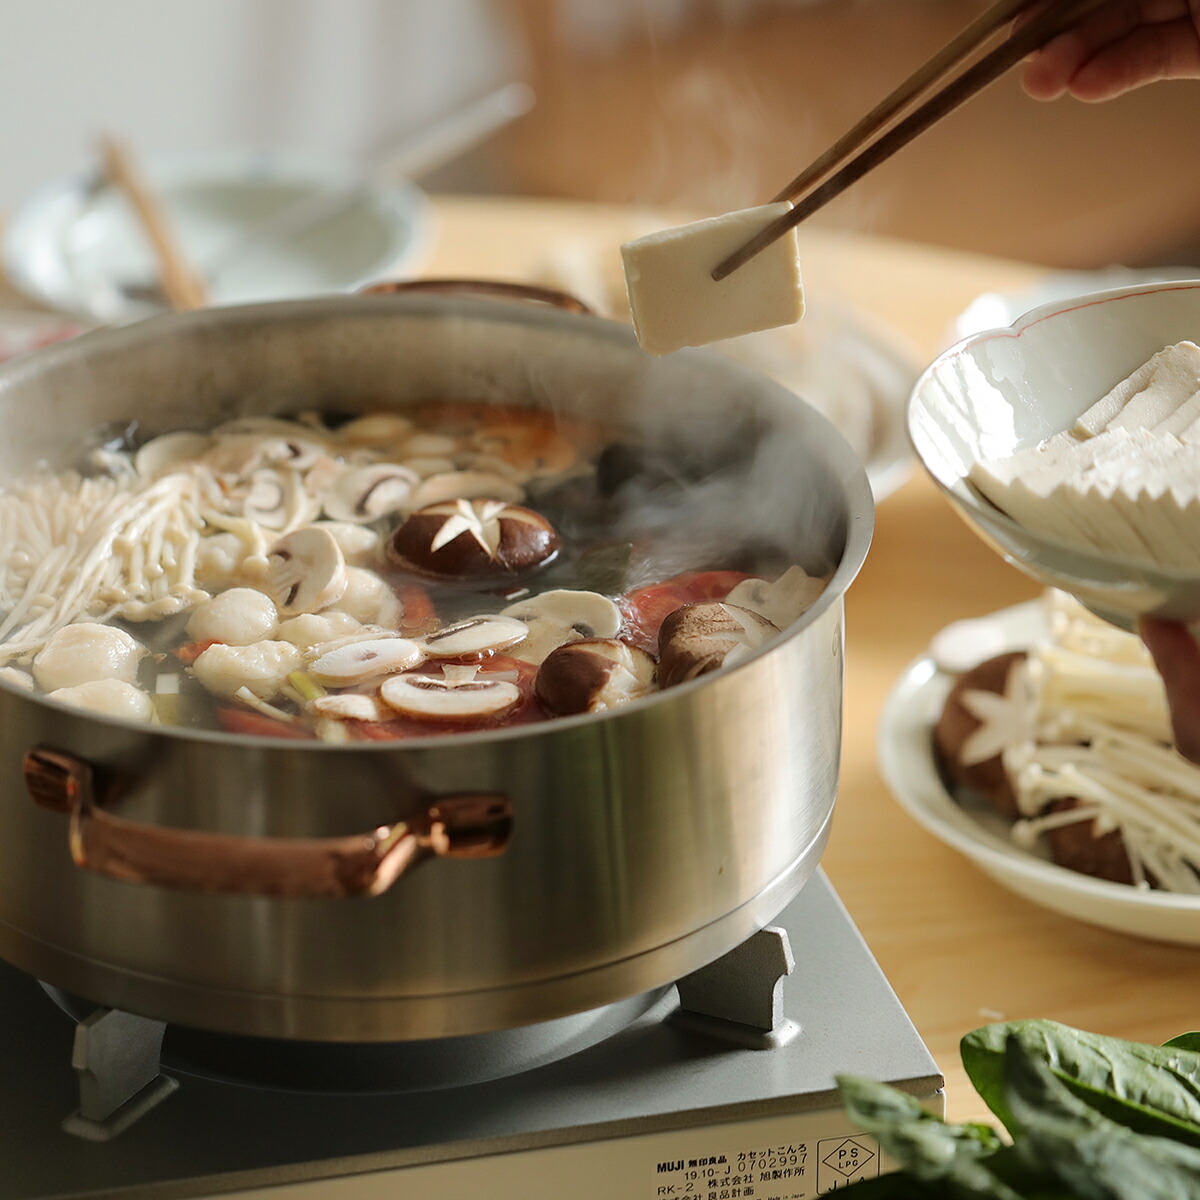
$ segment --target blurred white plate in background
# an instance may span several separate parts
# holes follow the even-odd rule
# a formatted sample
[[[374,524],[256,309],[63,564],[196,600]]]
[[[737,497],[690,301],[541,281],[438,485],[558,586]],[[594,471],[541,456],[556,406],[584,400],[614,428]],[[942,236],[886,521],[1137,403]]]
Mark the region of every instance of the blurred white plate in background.
[[[159,196],[180,246],[195,269],[207,277],[213,304],[227,305],[348,291],[379,278],[414,272],[430,242],[430,219],[426,195],[413,184],[363,184],[354,165],[309,153],[277,151],[219,151],[147,158],[141,171]],[[161,310],[153,254],[124,196],[89,173],[48,185],[18,209],[5,228],[4,265],[12,282],[30,297],[54,308],[104,322],[130,320]],[[312,196],[359,188],[354,196],[325,219],[291,234],[246,238],[260,223]]]

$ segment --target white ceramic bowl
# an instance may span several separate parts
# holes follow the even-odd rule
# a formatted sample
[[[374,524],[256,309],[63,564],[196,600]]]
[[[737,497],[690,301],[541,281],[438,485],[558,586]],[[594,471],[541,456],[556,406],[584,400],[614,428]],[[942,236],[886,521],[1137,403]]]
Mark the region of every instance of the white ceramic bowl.
[[[1008,561],[1044,584],[1066,590],[1099,615],[1127,628],[1144,612],[1189,621],[1200,619],[1200,573],[1160,568],[1117,556],[1104,556],[1020,526],[976,494],[964,479],[975,460],[1004,456],[1068,428],[1083,411],[1163,347],[1185,339],[1200,340],[1200,281],[1166,281],[1120,288],[1047,304],[1028,312],[1008,328],[988,330],[966,338],[941,354],[917,381],[908,406],[908,433],[919,459],[968,523]]]
[[[1006,888],[1038,905],[1094,925],[1149,939],[1200,947],[1200,896],[1153,891],[1091,877],[1059,866],[1037,852],[1019,847],[1009,837],[1007,820],[981,802],[962,804],[949,794],[936,764],[932,732],[956,677],[940,670],[932,657],[926,654],[909,665],[887,699],[881,716],[877,741],[880,769],[886,783],[903,808],[932,834],[957,851]],[[992,614],[1002,641],[996,652],[1029,646],[1043,629],[1043,608],[1036,602]]]
[[[188,261],[209,280],[210,302],[217,305],[284,299],[352,290],[386,276],[412,273],[427,250],[430,224],[427,199],[413,184],[363,184],[351,163],[321,155],[286,151],[214,151],[147,158],[141,170],[161,200],[171,226]],[[21,206],[6,225],[3,247],[4,266],[11,280],[29,296],[51,307],[99,321],[126,321],[160,310],[163,302],[152,294],[156,276],[152,251],[125,198],[91,172],[47,185]],[[321,195],[343,198],[336,211],[296,233],[255,234],[272,215]]]

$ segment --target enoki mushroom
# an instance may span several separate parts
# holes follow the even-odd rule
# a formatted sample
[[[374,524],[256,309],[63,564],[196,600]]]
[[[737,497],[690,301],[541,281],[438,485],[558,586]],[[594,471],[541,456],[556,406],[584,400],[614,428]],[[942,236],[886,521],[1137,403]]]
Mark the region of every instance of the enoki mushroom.
[[[187,473],[170,474],[147,485],[116,478],[87,478],[70,472],[40,475],[0,495],[0,561],[6,565],[0,580],[0,664],[35,654],[53,633],[76,620],[120,617],[135,621],[158,619],[183,611],[208,595],[194,581],[195,554],[203,522],[198,506],[196,480]]]
[[[1050,593],[1049,636],[1028,649],[1027,658],[1014,669],[1021,673],[1020,685],[1009,690],[1026,709],[1023,724],[1028,736],[1009,742],[1002,753],[1024,817],[1013,828],[1014,839],[1029,845],[1046,830],[1082,821],[1091,822],[1097,834],[1119,829],[1136,884],[1147,887],[1151,878],[1164,890],[1200,895],[1200,767],[1187,761],[1170,746],[1170,726],[1161,682],[1141,641],[1100,621],[1061,593]],[[1068,798],[1078,803],[1070,809],[1047,815],[1043,811],[1050,801]]]

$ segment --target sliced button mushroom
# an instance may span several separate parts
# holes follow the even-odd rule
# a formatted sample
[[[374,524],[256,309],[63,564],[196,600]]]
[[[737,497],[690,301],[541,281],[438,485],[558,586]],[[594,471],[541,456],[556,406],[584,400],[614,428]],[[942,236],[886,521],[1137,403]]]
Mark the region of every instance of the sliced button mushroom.
[[[346,591],[347,576],[341,549],[333,535],[319,526],[311,525],[297,529],[283,537],[271,547],[268,556],[268,568],[265,589],[285,617],[305,612],[315,612],[333,605]]]
[[[655,664],[653,658],[643,650],[614,638],[580,640],[558,647],[542,663],[535,680],[535,694],[546,711],[558,715],[607,711],[648,694],[654,687]]]
[[[379,534],[374,530],[357,523],[330,520],[317,522],[317,527],[326,530],[332,534],[341,549],[345,563],[349,566],[364,566],[376,560],[380,557],[382,543]]]
[[[356,523],[370,523],[405,507],[414,490],[420,482],[420,477],[407,467],[391,463],[378,463],[373,465],[347,470],[338,477],[324,495],[323,502],[325,513],[334,520]]]
[[[426,476],[414,490],[410,498],[410,508],[419,509],[448,501],[487,499],[515,504],[524,499],[524,489],[511,478],[491,472],[464,470]]]
[[[320,443],[301,436],[284,436],[265,439],[258,450],[258,461],[265,465],[288,467],[297,471],[306,471],[328,456],[326,447]]]
[[[257,467],[274,465],[287,466],[303,472],[329,453],[326,444],[320,440],[320,432],[297,422],[274,418],[247,418],[225,423],[212,432],[210,446],[205,455],[206,461],[216,470],[243,476]]]
[[[362,415],[339,427],[336,435],[349,445],[370,445],[381,446],[403,441],[411,432],[414,425],[411,419],[396,413],[379,412]]]
[[[522,694],[519,687],[511,682],[476,676],[473,672],[453,672],[448,669],[441,676],[414,674],[390,676],[381,686],[381,696],[385,703],[403,715],[420,720],[441,721],[473,721],[498,718],[508,713],[519,704]]]
[[[201,457],[211,445],[211,438],[207,435],[194,432],[181,431],[161,435],[147,442],[139,448],[134,457],[134,464],[137,471],[143,478],[154,479]]]
[[[242,498],[241,511],[246,520],[254,521],[268,529],[279,530],[287,526],[292,510],[292,491],[285,476],[278,471],[270,468],[260,468],[251,475],[248,489]]]
[[[490,614],[469,618],[442,628],[422,638],[420,642],[429,656],[439,658],[455,658],[492,653],[515,645],[527,637],[528,627],[521,621],[510,617]]]
[[[521,575],[552,560],[561,546],[558,534],[544,517],[530,509],[493,499],[471,501],[460,499],[430,506],[410,515],[392,537],[389,548],[395,562],[415,574],[448,582],[490,582]]]
[[[349,687],[389,674],[411,669],[419,664],[425,656],[422,647],[412,641],[402,638],[378,637],[350,642],[327,651],[310,663],[308,670],[313,679],[326,686]]]
[[[782,630],[795,621],[819,598],[826,586],[828,580],[810,576],[800,566],[792,566],[774,582],[761,579],[747,579],[736,585],[726,597],[726,602],[759,613]]]
[[[779,631],[773,623],[751,610],[720,602],[684,605],[668,615],[659,631],[659,681],[662,687],[672,686],[744,660]]]
[[[620,632],[622,625],[621,611],[612,600],[596,592],[564,589],[556,589],[523,599],[502,610],[501,615],[515,618],[525,623],[529,629],[528,637],[512,650],[513,656],[534,665],[541,664],[551,652],[560,646],[586,638],[613,638]]]
[[[310,467],[296,473],[302,478],[302,489],[306,498],[310,500],[315,511],[311,514],[314,520],[319,514],[322,506],[322,499],[329,490],[348,468],[345,463],[327,454],[322,454]]]
[[[263,465],[262,448],[271,438],[263,433],[250,431],[230,430],[223,427],[214,432],[213,442],[204,454],[204,462],[215,472],[235,479],[248,478],[253,471]]]

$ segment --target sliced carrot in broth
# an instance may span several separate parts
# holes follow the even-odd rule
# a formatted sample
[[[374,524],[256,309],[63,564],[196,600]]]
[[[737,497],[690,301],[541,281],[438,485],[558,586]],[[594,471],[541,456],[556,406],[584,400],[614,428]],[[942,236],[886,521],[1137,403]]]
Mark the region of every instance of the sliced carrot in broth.
[[[213,645],[218,644],[216,640],[199,640],[185,643],[174,650],[176,657],[185,665],[191,665],[202,653]]]
[[[289,723],[273,719],[265,714],[248,709],[219,705],[216,710],[217,721],[222,731],[250,736],[298,740],[315,740],[316,734],[301,723]]]

